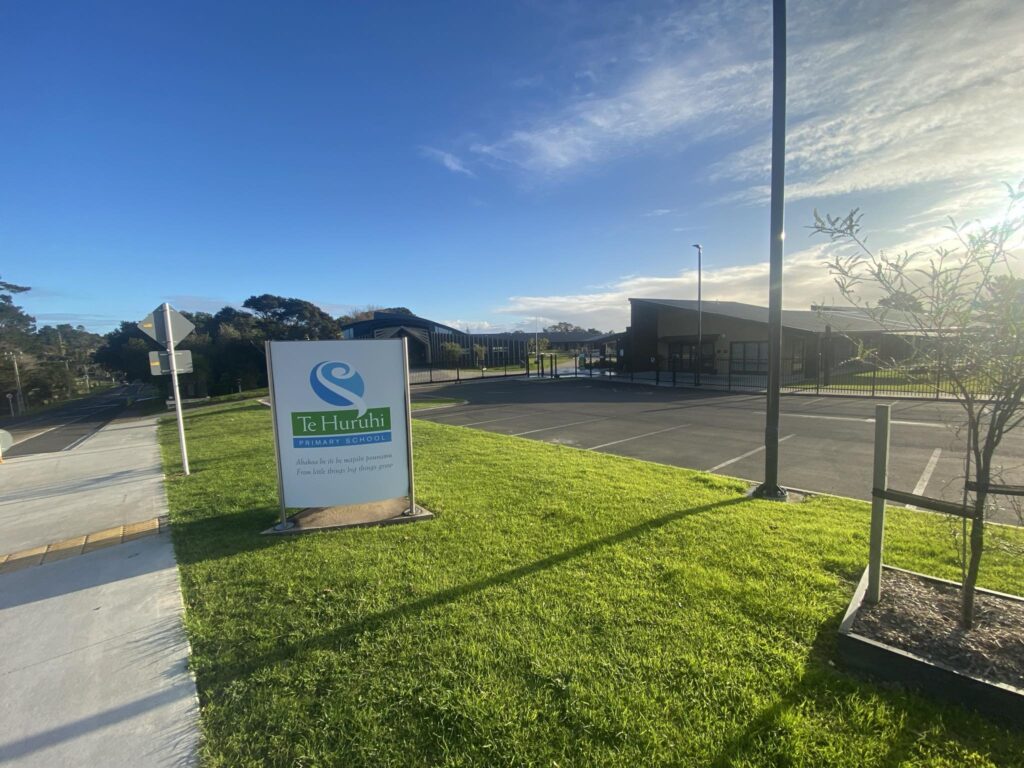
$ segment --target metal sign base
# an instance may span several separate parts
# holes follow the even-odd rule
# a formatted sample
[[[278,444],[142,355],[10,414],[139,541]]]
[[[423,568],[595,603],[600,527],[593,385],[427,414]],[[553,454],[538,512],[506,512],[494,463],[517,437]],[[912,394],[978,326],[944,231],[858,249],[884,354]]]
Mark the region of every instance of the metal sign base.
[[[431,511],[416,504],[411,513],[408,496],[383,501],[321,508],[307,508],[261,533],[266,534],[293,534],[358,527],[380,526],[405,523],[431,519],[435,516]]]

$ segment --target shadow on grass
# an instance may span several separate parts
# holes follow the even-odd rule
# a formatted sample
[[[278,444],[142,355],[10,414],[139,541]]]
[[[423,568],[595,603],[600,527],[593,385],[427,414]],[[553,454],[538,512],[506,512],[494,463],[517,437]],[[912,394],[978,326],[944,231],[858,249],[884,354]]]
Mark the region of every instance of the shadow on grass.
[[[497,586],[503,586],[536,573],[561,565],[571,560],[589,555],[601,549],[635,539],[686,517],[725,508],[746,502],[746,497],[739,497],[679,510],[633,526],[617,533],[596,539],[564,551],[472,582],[440,591],[425,597],[349,623],[333,631],[287,644],[271,652],[248,658],[243,663],[217,668],[211,675],[216,681],[216,687],[256,671],[268,665],[283,662],[302,652],[338,647],[353,637],[376,631],[391,622],[421,613]],[[204,680],[199,679],[201,696],[210,695]]]
[[[735,765],[787,765],[793,763],[792,742],[793,721],[801,712],[834,713],[829,719],[843,729],[888,739],[888,749],[884,756],[870,760],[871,765],[887,766],[904,765],[922,744],[931,729],[940,735],[945,722],[956,722],[956,741],[963,747],[980,754],[990,753],[993,743],[1005,743],[1005,733],[1000,726],[967,709],[952,707],[902,687],[870,681],[834,666],[836,637],[844,608],[822,623],[811,645],[804,667],[794,685],[780,692],[781,698],[757,714],[723,745],[714,760],[709,763],[710,768],[728,768]],[[830,755],[803,754],[803,764],[829,765]],[[889,736],[878,733],[887,725],[894,733]],[[941,750],[941,744],[934,742],[927,746]]]
[[[270,413],[270,409],[256,402],[246,405],[236,405],[244,400],[234,402],[214,403],[197,406],[193,409],[186,409],[184,415],[186,426],[191,422],[199,421],[212,416],[223,416],[226,411],[233,414],[256,410],[263,411]],[[169,419],[173,419],[173,412],[169,413]]]
[[[205,561],[219,559],[256,550],[263,550],[275,545],[285,544],[292,540],[287,537],[265,536],[260,533],[274,524],[278,517],[279,511],[277,505],[254,507],[240,511],[188,520],[178,513],[172,517],[171,528],[177,562],[184,567]]]

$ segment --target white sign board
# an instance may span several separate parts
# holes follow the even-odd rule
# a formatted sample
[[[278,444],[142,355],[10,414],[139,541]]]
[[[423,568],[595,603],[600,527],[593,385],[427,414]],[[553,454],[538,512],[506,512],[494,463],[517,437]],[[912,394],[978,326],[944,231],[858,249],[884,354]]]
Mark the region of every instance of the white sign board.
[[[283,507],[327,507],[391,499],[412,494],[406,346],[404,339],[381,340],[301,341],[267,342],[267,354]]]

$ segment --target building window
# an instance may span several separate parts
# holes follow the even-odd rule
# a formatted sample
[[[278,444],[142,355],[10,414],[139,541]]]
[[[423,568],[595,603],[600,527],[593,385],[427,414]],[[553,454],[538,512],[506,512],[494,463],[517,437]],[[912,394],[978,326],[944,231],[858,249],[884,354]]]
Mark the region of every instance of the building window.
[[[672,369],[684,372],[692,372],[696,369],[697,355],[697,345],[693,343],[676,342],[669,344],[669,352]],[[714,341],[707,341],[703,343],[703,351],[701,365],[701,372],[714,374],[715,370]]]
[[[804,352],[805,348],[803,340],[794,342],[792,349],[791,374],[801,374],[804,370]]]
[[[768,373],[768,342],[732,342],[730,349],[730,369],[731,373],[750,374]]]

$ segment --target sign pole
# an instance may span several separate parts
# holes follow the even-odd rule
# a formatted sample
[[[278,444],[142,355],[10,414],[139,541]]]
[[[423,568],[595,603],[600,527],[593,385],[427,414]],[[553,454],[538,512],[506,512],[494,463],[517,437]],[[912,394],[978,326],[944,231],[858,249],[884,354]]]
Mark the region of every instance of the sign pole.
[[[278,531],[288,530],[295,524],[287,520],[287,510],[285,500],[283,470],[277,421],[277,402],[275,396],[272,351],[272,342],[265,340],[265,354],[267,362],[269,398],[271,405],[271,417],[278,474],[278,487],[280,510],[280,521],[274,528]]]
[[[409,515],[416,515],[412,439],[411,404],[410,387],[410,377],[408,359],[408,341],[407,337],[402,337],[402,341],[405,394],[406,427],[408,464],[409,510],[404,514]]]
[[[190,475],[190,471],[188,459],[179,388],[176,356],[170,315],[171,309],[169,303],[164,302],[163,306],[164,324],[166,331],[166,346],[170,363],[172,386],[175,404],[176,416],[182,462],[183,470],[186,476]]]

